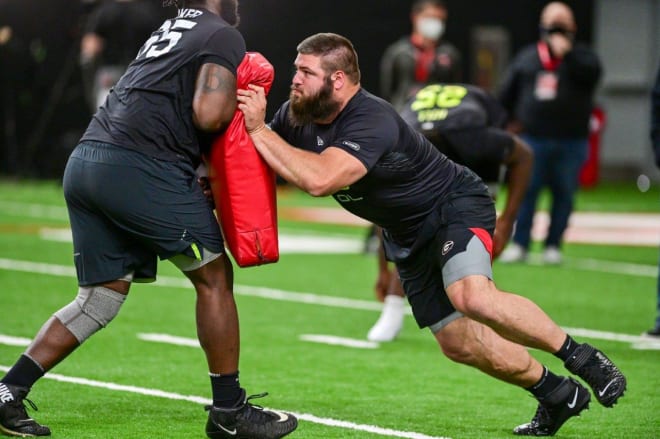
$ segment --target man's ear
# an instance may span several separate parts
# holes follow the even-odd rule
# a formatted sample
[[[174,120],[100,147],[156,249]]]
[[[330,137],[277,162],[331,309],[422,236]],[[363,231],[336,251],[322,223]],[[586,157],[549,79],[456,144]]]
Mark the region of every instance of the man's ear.
[[[332,87],[336,90],[338,90],[342,88],[346,80],[346,77],[345,72],[341,71],[335,71],[331,76],[332,81],[333,79],[334,87]]]

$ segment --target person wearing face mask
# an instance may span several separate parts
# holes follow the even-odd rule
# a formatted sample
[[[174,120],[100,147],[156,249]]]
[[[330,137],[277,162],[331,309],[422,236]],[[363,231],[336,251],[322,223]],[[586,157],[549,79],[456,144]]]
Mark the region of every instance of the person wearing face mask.
[[[578,189],[580,170],[587,157],[589,124],[596,86],[602,73],[601,63],[596,53],[584,45],[574,41],[577,29],[572,10],[562,2],[550,2],[543,8],[540,19],[540,37],[538,41],[523,48],[516,56],[506,71],[499,89],[499,99],[512,118],[510,128],[532,147],[534,158],[532,177],[518,214],[512,242],[500,257],[500,262],[522,262],[526,260],[530,246],[532,225],[538,197],[544,186],[549,186],[552,196],[549,227],[544,242],[543,261],[548,264],[560,264],[562,239],[573,210],[574,197]]]
[[[462,78],[461,67],[461,55],[456,47],[442,39],[446,28],[448,12],[445,2],[441,0],[414,0],[411,11],[412,33],[402,37],[386,49],[381,60],[380,71],[380,96],[388,101],[398,110],[402,109],[405,102],[427,83],[430,76],[437,78],[444,83],[460,82]]]

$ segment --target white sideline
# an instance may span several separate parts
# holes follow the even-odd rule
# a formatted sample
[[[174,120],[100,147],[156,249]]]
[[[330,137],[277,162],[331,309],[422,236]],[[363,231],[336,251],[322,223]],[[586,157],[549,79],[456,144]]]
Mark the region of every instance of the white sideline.
[[[119,391],[174,400],[179,400],[191,402],[203,405],[208,405],[213,402],[207,398],[191,395],[184,395],[160,390],[100,381],[51,373],[47,373],[44,378],[50,379],[61,382],[82,385],[110,390]],[[365,424],[361,424],[329,418],[324,418],[309,414],[290,412],[300,420],[323,425],[334,427],[367,432],[384,436],[396,437],[410,439],[452,439],[447,437],[429,436],[421,433],[401,431]],[[0,365],[0,370],[6,372],[10,369],[8,366]]]

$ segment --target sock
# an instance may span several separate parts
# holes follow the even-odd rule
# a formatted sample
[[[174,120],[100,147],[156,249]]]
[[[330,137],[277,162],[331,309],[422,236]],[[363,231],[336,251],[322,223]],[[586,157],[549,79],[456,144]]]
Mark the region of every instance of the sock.
[[[9,384],[17,386],[31,388],[33,384],[45,374],[45,372],[42,366],[31,358],[25,354],[23,354],[5,376],[1,381],[6,384]]]
[[[537,398],[543,398],[549,393],[557,388],[562,382],[562,378],[556,375],[550,371],[544,366],[543,374],[538,382],[532,386],[525,389],[531,393]]]
[[[213,404],[215,407],[230,408],[236,405],[241,395],[241,389],[238,377],[238,371],[232,374],[216,374],[210,373],[213,399]]]
[[[574,352],[580,345],[571,338],[568,334],[561,348],[555,353],[553,355],[565,362],[569,359]]]

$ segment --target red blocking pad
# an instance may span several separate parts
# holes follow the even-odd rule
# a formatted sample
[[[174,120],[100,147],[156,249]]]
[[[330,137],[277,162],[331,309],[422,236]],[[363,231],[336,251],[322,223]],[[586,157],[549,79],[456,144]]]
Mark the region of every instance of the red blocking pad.
[[[209,157],[209,178],[220,223],[228,249],[240,268],[278,262],[279,256],[276,199],[276,175],[260,156],[245,128],[243,113],[237,109],[233,118],[225,132],[214,140]],[[248,52],[237,70],[237,88],[246,90],[248,83],[264,87],[266,94],[270,90],[274,77],[274,68],[264,56],[256,52]]]

